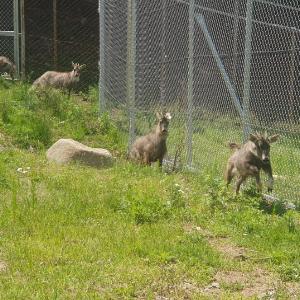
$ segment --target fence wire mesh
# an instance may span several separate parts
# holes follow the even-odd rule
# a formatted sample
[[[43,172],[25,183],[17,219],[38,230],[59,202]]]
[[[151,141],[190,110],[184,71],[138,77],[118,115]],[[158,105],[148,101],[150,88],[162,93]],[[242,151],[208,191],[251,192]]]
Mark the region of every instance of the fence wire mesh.
[[[51,1],[45,0],[26,0],[24,12],[26,41],[25,48],[26,57],[25,58],[27,75],[33,80],[48,70],[67,71],[71,71],[72,67],[72,61],[75,63],[86,64],[87,68],[82,72],[78,88],[80,90],[88,88],[89,85],[97,84],[98,80],[99,34],[99,26],[98,5],[97,1],[91,0],[84,0],[63,1],[55,0]]]
[[[129,144],[139,135],[147,133],[155,123],[155,112],[163,109],[171,112],[172,118],[168,143],[168,154],[165,164],[170,164],[176,155],[180,157],[180,163],[198,170],[222,175],[230,152],[227,146],[228,141],[242,142],[250,131],[266,131],[281,134],[280,141],[272,146],[272,162],[276,179],[275,194],[282,198],[300,202],[300,97],[299,93],[300,39],[299,15],[300,5],[298,1],[236,0],[219,1],[195,0],[126,0],[99,0],[99,6],[96,0],[53,1],[43,0],[26,0],[24,13],[18,15],[23,18],[26,41],[23,51],[27,75],[33,80],[47,70],[70,71],[72,61],[88,65],[82,74],[79,89],[84,89],[98,82],[98,62],[100,49],[100,78],[101,110],[107,109],[118,122],[120,130],[127,131]],[[0,54],[14,60],[14,37],[2,32],[14,32],[14,10],[15,0],[0,1]],[[100,33],[98,9],[100,14]]]
[[[226,146],[229,141],[242,142],[250,131],[256,131],[281,134],[280,141],[271,147],[272,161],[275,176],[275,196],[292,201],[300,201],[300,135],[299,54],[300,38],[299,18],[300,6],[298,1],[237,0],[217,1],[195,0],[154,0],[150,1],[136,0],[121,1],[113,0],[101,1],[103,24],[100,34],[102,38],[102,74],[100,84],[104,91],[102,102],[120,122],[120,129],[129,130],[129,144],[136,135],[147,133],[155,123],[155,111],[162,109],[169,110],[173,116],[168,141],[168,156],[166,161],[171,161],[177,153],[181,153],[181,163],[197,169],[222,175],[231,150]]]
[[[4,56],[9,58],[12,61],[14,61],[14,36],[12,32],[14,31],[14,4],[13,0],[9,0],[5,1],[0,1],[0,56]]]

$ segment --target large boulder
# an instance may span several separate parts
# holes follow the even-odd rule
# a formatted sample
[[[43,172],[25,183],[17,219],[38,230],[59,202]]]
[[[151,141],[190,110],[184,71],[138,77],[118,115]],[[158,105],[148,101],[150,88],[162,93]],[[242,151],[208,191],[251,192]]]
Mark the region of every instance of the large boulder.
[[[89,166],[96,167],[106,167],[111,166],[113,162],[113,158],[110,152],[107,150],[99,148],[92,148],[82,144],[74,140],[70,139],[60,139],[54,144],[49,148],[46,154],[47,158],[51,161],[62,164],[72,162],[79,162]]]

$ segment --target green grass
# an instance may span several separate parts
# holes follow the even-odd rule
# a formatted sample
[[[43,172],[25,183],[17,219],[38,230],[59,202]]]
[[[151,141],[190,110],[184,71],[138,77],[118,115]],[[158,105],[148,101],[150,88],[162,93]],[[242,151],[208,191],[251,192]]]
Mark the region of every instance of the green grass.
[[[192,137],[193,163],[196,169],[204,173],[208,172],[217,176],[223,176],[228,159],[232,152],[228,147],[228,142],[233,142],[242,143],[243,137],[242,125],[240,121],[233,117],[227,116],[228,117],[215,116],[211,118],[209,112],[208,114],[195,119],[193,126],[196,129]],[[271,157],[273,172],[275,176],[275,181],[274,196],[282,200],[300,204],[300,125],[294,126],[293,133],[286,130],[282,130],[279,124],[274,124],[273,126],[269,125],[270,129],[269,134],[276,133],[280,134],[279,141],[271,145]],[[179,121],[175,119],[171,126],[169,142],[170,153],[174,153],[174,149],[180,139],[183,143],[187,142],[185,137],[186,131],[184,126],[185,115],[178,115]],[[264,130],[258,126],[257,130],[264,132]],[[263,180],[268,179],[262,174]]]
[[[156,167],[139,167],[124,160],[126,149],[126,124],[120,119],[117,110],[112,118],[107,115],[98,118],[96,89],[92,89],[86,96],[87,101],[81,101],[81,96],[72,96],[69,100],[64,94],[53,91],[39,97],[29,92],[27,85],[0,86],[0,144],[6,148],[0,155],[0,299],[154,299],[159,296],[180,299],[187,297],[194,299],[206,299],[200,292],[214,280],[215,274],[220,271],[247,271],[250,266],[267,269],[275,273],[285,282],[300,282],[300,217],[297,211],[282,212],[262,209],[260,198],[250,185],[239,198],[235,198],[231,188],[225,187],[218,168],[221,158],[213,169],[206,166],[206,172],[195,173],[181,172],[167,175]],[[116,163],[112,168],[100,170],[78,165],[59,166],[48,162],[45,157],[46,148],[61,137],[70,137],[95,147],[105,147],[117,155]],[[198,226],[217,236],[227,237],[234,243],[255,251],[251,262],[241,262],[227,259],[214,249],[202,233],[186,230],[187,225]],[[218,134],[207,126],[204,137],[199,132],[196,141],[206,141],[206,145],[214,146]],[[223,286],[224,299],[235,297],[239,298],[243,287],[237,284]],[[286,147],[283,141],[274,152],[282,153]],[[278,295],[288,298],[286,291],[279,290]],[[184,286],[185,282],[194,287],[188,291]],[[297,153],[297,147],[290,147],[290,153]],[[297,172],[282,166],[284,172]],[[237,130],[227,134],[238,137]],[[23,168],[27,173],[17,172],[18,168]],[[5,270],[1,270],[1,263],[6,265]],[[229,155],[225,147],[224,157]],[[178,129],[177,137],[183,132]],[[170,142],[176,138],[171,135]]]
[[[98,111],[98,100],[96,88],[91,88],[88,94],[75,96],[69,99],[67,95],[55,90],[51,90],[37,94],[29,90],[30,86],[25,84],[13,84],[9,88],[2,87],[0,99],[0,125],[5,133],[13,138],[13,143],[19,147],[25,149],[32,147],[39,150],[45,149],[62,136],[66,138],[72,138],[85,143],[92,142],[95,147],[102,145],[106,146],[113,150],[123,151],[126,147],[125,138],[121,138],[127,133],[120,131],[116,124],[112,122],[108,115],[103,115],[100,119]],[[81,101],[83,99],[88,101]]]
[[[1,275],[0,294],[7,299],[15,297],[28,298],[33,294],[37,297],[83,297],[94,296],[131,297],[136,294],[145,293],[151,295],[160,285],[179,284],[183,279],[194,280],[201,285],[207,283],[213,274],[215,268],[221,267],[224,263],[217,253],[211,248],[201,236],[189,236],[183,230],[184,219],[189,218],[187,207],[176,185],[180,178],[164,175],[152,169],[143,169],[121,162],[111,169],[102,171],[76,166],[59,167],[45,162],[43,155],[29,155],[22,151],[13,151],[1,156],[1,172],[5,177],[5,182],[1,188],[1,220],[2,236],[0,246],[3,260],[8,262],[9,270]],[[30,166],[31,170],[26,174],[17,174],[16,169],[21,166]],[[171,268],[170,274],[160,279],[162,270]],[[157,283],[157,288],[149,288]]]
[[[192,136],[192,148],[193,168],[200,172],[213,174],[218,177],[223,176],[228,159],[232,152],[228,146],[229,142],[243,143],[243,127],[241,122],[236,116],[224,116],[205,111],[197,113],[196,110],[193,122],[194,132]],[[300,124],[296,125],[290,126],[290,132],[287,124],[270,124],[267,126],[269,134],[280,133],[279,141],[271,145],[271,157],[273,172],[275,176],[275,186],[273,196],[282,200],[294,203],[300,206]],[[187,141],[186,116],[184,112],[171,107],[171,112],[173,116],[170,127],[170,134],[168,140],[168,153],[173,158],[177,148],[181,146],[182,152],[182,156],[181,161],[186,162],[186,145]],[[149,131],[149,123],[154,125],[155,121],[154,113],[150,111],[146,114],[142,115],[137,114],[137,124],[138,132],[142,134]],[[253,124],[252,129],[264,132],[265,127]],[[262,174],[263,181],[268,179]],[[248,187],[251,180],[248,180]],[[265,187],[264,192],[268,190]]]

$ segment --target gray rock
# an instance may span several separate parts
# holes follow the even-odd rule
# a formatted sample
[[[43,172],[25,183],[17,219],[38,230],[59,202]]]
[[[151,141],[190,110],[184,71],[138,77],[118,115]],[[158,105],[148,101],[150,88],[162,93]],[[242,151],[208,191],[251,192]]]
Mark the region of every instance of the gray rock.
[[[48,149],[46,155],[49,161],[53,161],[57,163],[62,164],[73,162],[79,162],[86,165],[99,168],[103,167],[107,167],[111,166],[113,162],[113,158],[111,154],[108,150],[99,148],[92,148],[82,144],[74,140],[70,139],[60,139]]]

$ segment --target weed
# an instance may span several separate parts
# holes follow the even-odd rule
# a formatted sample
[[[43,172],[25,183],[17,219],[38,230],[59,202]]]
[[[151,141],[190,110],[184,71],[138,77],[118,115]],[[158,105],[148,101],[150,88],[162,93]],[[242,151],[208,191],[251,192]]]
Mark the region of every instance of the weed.
[[[110,205],[114,210],[126,215],[133,219],[136,224],[155,223],[162,219],[170,218],[171,213],[171,209],[172,209],[170,201],[162,201],[155,190],[149,191],[145,193],[139,190],[135,187],[130,185],[126,185],[128,186],[122,190],[122,194],[118,196],[114,195],[114,199],[111,199]]]
[[[208,175],[205,180],[205,181],[208,186],[209,203],[211,211],[213,212],[220,209],[224,210],[226,209],[228,205],[228,201],[232,201],[235,199],[234,198],[233,194],[228,191],[228,189],[225,184],[220,178],[216,177],[217,178],[212,178]]]
[[[279,268],[282,279],[286,281],[295,281],[299,282],[300,280],[300,266],[299,262],[292,265],[290,265],[282,264]]]
[[[38,148],[50,145],[51,139],[51,131],[48,120],[42,116],[35,116],[34,114],[24,110],[20,110],[10,117],[10,123],[5,126],[6,131],[14,137],[17,144],[24,148],[31,146]]]
[[[259,208],[263,211],[270,214],[275,214],[281,216],[285,214],[287,210],[286,208],[286,204],[283,200],[279,199],[274,200],[276,201],[270,202],[267,201],[263,199],[260,201],[260,205]]]
[[[297,226],[296,219],[293,212],[287,212],[285,216],[284,217],[286,221],[288,229],[288,232],[291,233],[296,233],[297,230]]]
[[[8,103],[8,102],[4,100],[5,101],[1,101],[0,104],[1,118],[4,124],[5,123],[9,123],[9,116],[11,112],[11,107]]]
[[[186,208],[186,201],[185,197],[184,197],[186,193],[181,186],[177,183],[176,183],[171,187],[170,196],[170,203],[171,207],[178,208]]]

